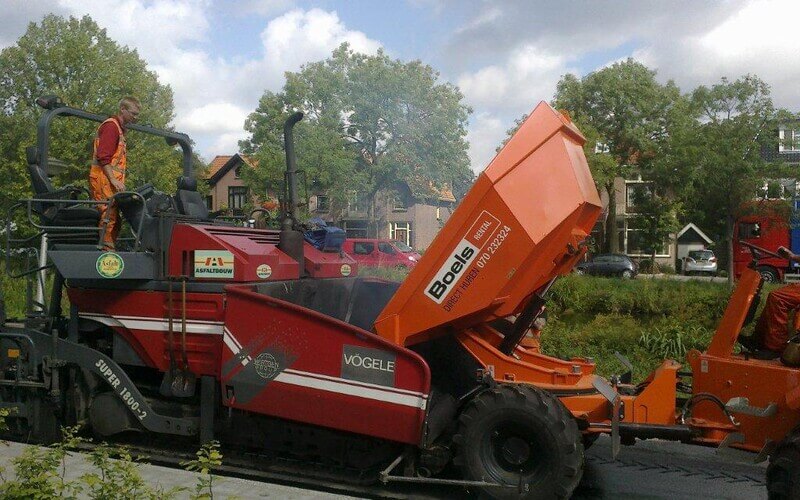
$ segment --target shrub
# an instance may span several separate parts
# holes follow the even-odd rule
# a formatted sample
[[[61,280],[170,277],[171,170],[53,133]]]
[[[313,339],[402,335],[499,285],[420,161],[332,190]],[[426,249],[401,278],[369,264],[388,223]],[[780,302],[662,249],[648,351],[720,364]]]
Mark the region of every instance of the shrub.
[[[545,353],[563,358],[587,356],[596,360],[598,373],[605,376],[621,373],[624,369],[613,353],[618,351],[628,357],[634,365],[634,380],[641,380],[666,359],[674,359],[682,363],[689,349],[706,349],[716,326],[724,311],[730,292],[723,284],[695,281],[681,282],[669,280],[622,280],[572,275],[560,279],[553,288],[548,302],[549,322],[542,336],[542,349]]]

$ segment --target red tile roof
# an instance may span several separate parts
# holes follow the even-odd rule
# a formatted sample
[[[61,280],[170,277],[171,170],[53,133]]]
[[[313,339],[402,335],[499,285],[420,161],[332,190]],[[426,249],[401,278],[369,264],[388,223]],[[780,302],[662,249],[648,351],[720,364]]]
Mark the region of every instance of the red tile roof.
[[[209,164],[205,174],[206,179],[210,179],[223,167],[235,156],[239,156],[244,163],[253,168],[257,168],[257,161],[252,157],[236,153],[237,155],[217,155]]]
[[[232,155],[218,155],[210,162],[206,171],[206,178],[210,178],[232,158]]]

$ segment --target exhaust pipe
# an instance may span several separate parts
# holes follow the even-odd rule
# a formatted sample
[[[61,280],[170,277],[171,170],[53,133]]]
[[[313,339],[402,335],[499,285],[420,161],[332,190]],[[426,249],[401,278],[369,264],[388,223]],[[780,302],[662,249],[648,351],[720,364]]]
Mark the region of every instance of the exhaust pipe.
[[[298,262],[300,266],[300,276],[305,275],[304,266],[303,234],[298,229],[298,194],[296,161],[293,136],[293,128],[305,115],[301,112],[294,112],[286,121],[284,125],[284,136],[286,163],[285,184],[286,188],[284,193],[285,197],[284,218],[282,222],[278,248]]]
[[[294,125],[300,121],[304,115],[302,112],[294,112],[286,121],[284,125],[284,136],[286,163],[286,172],[285,176],[286,188],[285,194],[288,205],[285,218],[282,225],[282,230],[286,230],[293,229],[297,224],[298,193],[296,159],[294,148],[293,129]]]

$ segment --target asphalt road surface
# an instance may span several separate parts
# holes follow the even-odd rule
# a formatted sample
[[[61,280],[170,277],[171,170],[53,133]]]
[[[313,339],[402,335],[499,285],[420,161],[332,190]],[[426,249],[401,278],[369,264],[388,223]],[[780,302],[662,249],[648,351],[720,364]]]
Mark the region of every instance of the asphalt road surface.
[[[611,459],[610,439],[603,435],[587,452],[586,465],[582,481],[574,495],[574,499],[699,499],[766,499],[765,472],[767,463],[753,464],[754,454],[729,449],[719,453],[715,449],[656,440],[642,441],[631,447],[623,446],[616,460]]]

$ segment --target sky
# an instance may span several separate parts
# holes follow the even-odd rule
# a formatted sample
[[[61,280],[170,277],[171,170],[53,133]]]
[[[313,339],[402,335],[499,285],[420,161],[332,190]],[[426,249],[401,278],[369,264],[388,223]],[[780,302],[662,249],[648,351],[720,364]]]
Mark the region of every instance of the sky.
[[[162,82],[173,88],[176,114],[173,125],[193,138],[203,159],[236,153],[238,141],[248,136],[242,125],[265,91],[280,91],[286,71],[298,71],[304,63],[325,59],[341,42],[349,42],[354,50],[372,54],[380,48],[400,60],[420,60],[439,71],[441,80],[458,85],[472,110],[467,137],[473,170],[479,172],[488,164],[509,127],[542,100],[551,101],[560,76],[571,73],[581,76],[632,56],[656,71],[659,81],[674,80],[685,93],[700,85],[712,85],[724,76],[732,79],[754,73],[771,85],[775,105],[800,112],[800,38],[794,30],[800,15],[800,0],[541,1],[531,0],[482,1],[474,0],[315,0],[0,0],[0,49],[14,44],[31,22],[38,22],[47,13],[78,16],[89,15],[119,43],[136,49]]]

